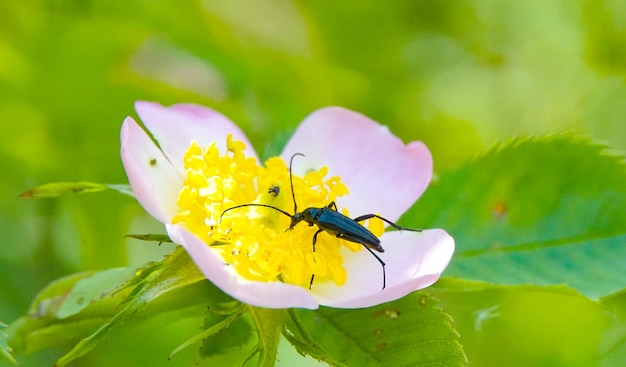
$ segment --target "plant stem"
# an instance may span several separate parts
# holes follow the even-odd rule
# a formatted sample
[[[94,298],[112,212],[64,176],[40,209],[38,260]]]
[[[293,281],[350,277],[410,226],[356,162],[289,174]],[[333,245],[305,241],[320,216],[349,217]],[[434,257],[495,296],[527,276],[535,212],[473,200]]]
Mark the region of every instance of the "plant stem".
[[[256,327],[260,346],[260,356],[257,366],[262,367],[272,367],[275,365],[280,338],[287,312],[287,309],[270,309],[248,306]]]

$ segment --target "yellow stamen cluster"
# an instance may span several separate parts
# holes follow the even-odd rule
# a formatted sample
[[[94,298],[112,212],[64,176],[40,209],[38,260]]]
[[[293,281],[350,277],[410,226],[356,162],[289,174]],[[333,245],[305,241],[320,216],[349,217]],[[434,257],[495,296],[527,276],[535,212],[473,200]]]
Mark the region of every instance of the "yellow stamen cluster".
[[[245,143],[233,140],[229,134],[225,155],[220,153],[215,143],[204,149],[193,141],[183,158],[186,174],[184,185],[179,194],[178,203],[181,211],[172,219],[172,223],[183,225],[209,245],[223,257],[225,263],[233,266],[240,275],[248,279],[262,281],[279,281],[308,287],[313,274],[316,283],[331,280],[338,285],[344,284],[347,276],[340,251],[344,245],[354,252],[362,249],[362,245],[338,239],[324,232],[318,234],[315,253],[312,246],[312,238],[318,227],[300,223],[287,232],[291,218],[271,208],[250,206],[224,211],[235,206],[245,204],[263,204],[273,206],[292,214],[293,205],[288,168],[281,157],[270,158],[262,168],[255,159],[244,155]],[[329,168],[325,167],[307,173],[302,177],[293,175],[293,184],[299,212],[308,207],[324,207],[341,195],[347,194],[348,190],[339,177],[325,178]],[[369,220],[369,228],[379,237],[383,230],[382,222],[378,220]],[[349,215],[345,209],[342,214]]]

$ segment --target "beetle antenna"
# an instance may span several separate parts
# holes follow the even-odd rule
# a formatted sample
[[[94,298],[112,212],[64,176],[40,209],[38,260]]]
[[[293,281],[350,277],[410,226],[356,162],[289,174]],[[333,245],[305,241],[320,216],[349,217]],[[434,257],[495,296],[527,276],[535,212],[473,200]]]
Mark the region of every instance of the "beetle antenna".
[[[292,192],[292,196],[294,204],[294,215],[299,212],[297,210],[297,205],[295,197],[293,182],[292,167],[293,160],[295,156],[300,156],[304,157],[304,154],[300,153],[295,153],[291,156],[290,161],[289,171],[290,177],[290,184]]]
[[[220,223],[225,213],[232,210],[244,207],[249,207],[253,206],[258,207],[264,207],[273,209],[291,218],[292,216],[291,214],[276,207],[264,204],[251,203],[249,204],[244,204],[231,207],[223,211],[220,216],[219,221]]]

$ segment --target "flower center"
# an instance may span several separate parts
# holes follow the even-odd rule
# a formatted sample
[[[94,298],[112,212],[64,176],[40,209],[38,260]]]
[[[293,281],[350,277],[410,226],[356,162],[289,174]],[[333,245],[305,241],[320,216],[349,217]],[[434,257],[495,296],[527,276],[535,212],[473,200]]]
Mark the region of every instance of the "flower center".
[[[270,282],[278,280],[308,288],[313,275],[315,282],[333,281],[337,285],[345,284],[347,276],[341,251],[344,247],[352,251],[362,250],[362,244],[345,241],[323,231],[319,235],[313,252],[312,238],[319,227],[300,223],[287,232],[291,219],[281,211],[266,207],[248,205],[223,212],[235,206],[246,204],[264,204],[290,213],[294,210],[290,181],[293,180],[293,189],[299,210],[311,207],[323,208],[338,197],[347,194],[348,190],[339,177],[324,178],[328,171],[327,167],[308,172],[302,177],[296,175],[290,176],[289,170],[282,158],[273,156],[266,162],[265,167],[259,166],[255,159],[244,155],[245,143],[233,140],[230,134],[227,140],[227,152],[221,155],[215,143],[204,149],[193,141],[184,157],[186,177],[178,199],[179,213],[172,218],[172,223],[182,225],[201,239],[221,255],[225,263],[234,267],[239,274],[247,279]],[[368,227],[376,236],[380,236],[383,230],[382,221],[370,220]],[[341,214],[348,216],[348,212],[344,209]]]

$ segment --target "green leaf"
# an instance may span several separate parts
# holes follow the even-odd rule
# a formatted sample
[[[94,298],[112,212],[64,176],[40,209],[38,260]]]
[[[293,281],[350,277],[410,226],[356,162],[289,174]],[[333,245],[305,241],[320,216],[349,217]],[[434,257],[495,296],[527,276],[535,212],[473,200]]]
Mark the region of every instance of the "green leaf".
[[[39,318],[43,316],[54,316],[65,300],[66,295],[69,293],[76,283],[82,279],[92,276],[96,272],[82,272],[69,275],[58,279],[52,282],[38,293],[30,305],[28,314]]]
[[[153,270],[154,264],[133,268],[119,268],[109,269],[97,272],[85,272],[73,274],[53,281],[36,296],[29,309],[29,315],[36,318],[46,317],[59,319],[63,319],[76,314],[96,302],[110,296],[114,293],[119,292],[125,287],[135,285]]]
[[[611,314],[615,316],[614,320],[616,321],[604,334],[600,344],[599,351],[602,360],[601,367],[621,367],[626,359],[626,289],[621,291],[606,297],[601,300],[602,304]]]
[[[416,292],[396,301],[364,309],[339,309],[323,307],[316,311],[296,310],[293,314],[296,318],[288,325],[291,336],[288,340],[295,338],[299,341],[295,346],[302,354],[312,350],[316,352],[310,356],[326,361],[333,366],[409,366],[435,365],[448,366],[464,366],[467,362],[456,331],[451,326],[452,320],[438,305],[438,300],[426,292]],[[301,343],[308,344],[307,349],[300,349]]]
[[[332,358],[325,353],[323,349],[313,340],[305,328],[305,327],[300,321],[295,309],[291,309],[288,311],[290,316],[287,320],[283,334],[286,340],[293,345],[297,352],[304,356],[309,356],[317,360],[321,361],[323,360],[329,362]]]
[[[212,357],[217,357],[224,356],[229,354],[233,355],[234,359],[241,359],[241,355],[249,355],[256,348],[257,342],[252,322],[248,312],[238,317],[229,316],[232,320],[226,324],[215,333],[207,336],[203,341],[200,350],[200,356],[204,359]]]
[[[211,365],[216,365],[243,366],[256,354],[261,351],[259,340],[255,336],[253,325],[252,315],[249,308],[240,303],[237,311],[229,314],[217,314],[211,311],[205,316],[203,328],[204,330],[186,341],[174,350],[169,357],[171,359],[176,354],[182,350],[198,342],[202,342],[199,352],[201,363],[207,362]]]
[[[17,350],[28,352],[59,345],[76,340],[91,332],[115,314],[120,303],[128,295],[129,291],[122,291],[124,287],[135,285],[150,272],[150,268],[125,268],[111,269],[99,272],[86,272],[70,275],[59,279],[51,283],[38,294],[33,301],[27,314],[11,324],[9,331],[11,340]]]
[[[258,364],[259,367],[273,367],[276,361],[278,346],[279,346],[280,336],[284,326],[287,310],[283,309],[270,309],[248,306],[249,313],[251,315],[255,325],[259,342],[259,350],[260,354]]]
[[[208,301],[208,307],[210,311],[214,314],[219,315],[230,315],[239,311],[243,304],[220,290],[220,289],[215,287],[215,291],[213,291],[211,297]]]
[[[428,289],[441,300],[440,306],[454,318],[456,328],[462,337],[464,349],[472,365],[489,367],[504,366],[516,367],[533,366],[554,366],[581,367],[594,366],[610,361],[610,352],[619,343],[619,334],[610,335],[610,331],[623,328],[623,321],[618,320],[609,308],[589,299],[575,290],[562,285],[554,286],[506,286],[444,278]],[[606,366],[623,366],[623,359],[620,364],[606,364]]]
[[[53,198],[58,197],[65,192],[82,193],[92,193],[106,191],[115,191],[129,196],[134,197],[132,190],[129,185],[115,184],[104,184],[88,182],[58,182],[56,183],[52,183],[44,184],[19,194],[19,198]]]
[[[439,227],[446,229],[456,239],[457,251],[444,275],[504,284],[527,284],[550,285],[562,283],[572,286],[590,297],[598,297],[626,288],[626,277],[621,275],[626,267],[626,223],[626,167],[622,158],[608,154],[607,147],[566,135],[550,137],[517,140],[494,149],[482,156],[443,174],[403,218],[403,223],[426,228]]]
[[[243,366],[258,353],[257,365],[263,367],[271,367],[276,363],[277,351],[286,313],[284,309],[265,309],[239,304],[238,311],[227,315],[223,315],[212,313],[208,314],[205,320],[204,330],[184,343],[173,351],[170,357],[187,347],[202,340],[202,345],[200,349],[200,356],[202,360],[208,362],[212,365],[224,365]]]
[[[56,313],[56,318],[66,318],[79,312],[92,303],[107,296],[123,287],[135,277],[137,269],[133,268],[115,268],[98,272],[91,276],[78,280],[67,295]]]
[[[14,364],[18,364],[16,360],[12,354],[13,353],[13,349],[8,345],[5,339],[6,339],[7,335],[1,330],[0,331],[0,356],[1,358]],[[0,323],[0,329],[5,328],[7,325],[1,322]]]
[[[129,284],[129,274],[135,275],[136,269],[125,269],[120,272],[126,275],[119,277],[120,269],[116,269],[112,272],[106,270],[102,273],[117,273],[115,279],[110,281],[95,272],[85,272],[64,277],[51,283],[36,296],[30,307],[27,315],[21,317],[12,323],[7,331],[10,340],[15,349],[21,352],[30,352],[75,341],[87,335],[117,312],[116,308],[128,293],[120,291],[124,285]],[[103,285],[103,287],[91,290],[84,287],[90,284],[94,286]],[[98,291],[103,291],[102,298],[97,295]],[[78,284],[77,293],[73,290]]]
[[[138,240],[160,242],[158,243],[166,242],[170,243],[173,242],[169,237],[168,235],[162,234],[128,234],[123,237],[138,239]]]
[[[200,305],[204,311],[209,297],[215,298],[214,307],[224,312],[236,308],[236,303],[205,279],[183,249],[179,247],[160,263],[151,263],[140,268],[112,269],[96,273],[88,272],[66,277],[52,283],[37,296],[30,309],[29,314],[18,319],[7,329],[8,341],[17,351],[26,352],[62,345],[82,339],[70,352],[57,361],[57,366],[63,366],[88,352],[104,339],[113,328],[131,320],[138,311],[142,311],[140,319],[145,319],[163,314],[173,314],[181,311],[179,317],[197,317],[196,305]]]
[[[169,354],[168,360],[170,359],[180,351],[200,341],[213,340],[215,335],[218,334],[235,322],[240,318],[242,313],[239,312],[226,316],[209,313],[204,320],[203,331],[189,339],[182,344]],[[208,349],[204,348],[204,341],[201,350],[201,357],[204,358],[214,355],[224,354],[214,349]],[[225,343],[220,346],[222,347],[231,348],[230,343]]]
[[[39,350],[61,346],[65,346],[71,343],[77,342],[97,329],[104,323],[108,321],[114,313],[112,311],[109,315],[89,314],[81,314],[80,318],[72,318],[60,320],[53,320],[49,318],[40,319],[27,316],[23,316],[12,322],[7,331],[9,341],[17,353],[31,353]],[[111,306],[110,311],[115,310]]]
[[[162,295],[179,289],[206,279],[197,268],[193,262],[182,248],[179,247],[161,263],[158,269],[147,275],[145,281],[141,282],[131,294],[124,308],[109,321],[100,327],[97,331],[81,341],[68,353],[63,356],[57,361],[55,366],[62,367],[96,347],[108,334],[113,328],[125,322],[137,312],[144,309],[152,302]]]

